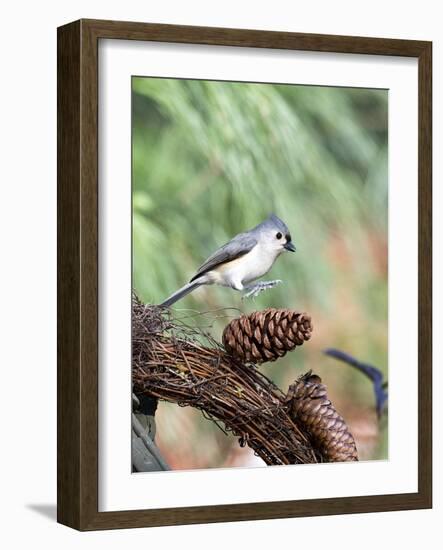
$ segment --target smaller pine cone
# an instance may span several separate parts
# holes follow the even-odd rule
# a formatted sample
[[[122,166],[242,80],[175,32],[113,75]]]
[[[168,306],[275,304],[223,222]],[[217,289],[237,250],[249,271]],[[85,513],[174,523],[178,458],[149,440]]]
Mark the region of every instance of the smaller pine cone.
[[[290,406],[290,411],[294,421],[310,434],[315,441],[326,461],[331,462],[358,461],[358,456],[355,441],[344,420],[338,413],[327,396],[326,387],[318,376],[312,375],[310,371],[298,379],[289,389],[287,396],[287,401]]]
[[[269,308],[262,311],[257,311],[247,315],[242,315],[238,318],[234,319],[225,327],[222,338],[223,344],[228,353],[243,361],[258,364],[268,361],[274,361],[311,338],[312,328],[311,318],[308,314],[286,309]]]

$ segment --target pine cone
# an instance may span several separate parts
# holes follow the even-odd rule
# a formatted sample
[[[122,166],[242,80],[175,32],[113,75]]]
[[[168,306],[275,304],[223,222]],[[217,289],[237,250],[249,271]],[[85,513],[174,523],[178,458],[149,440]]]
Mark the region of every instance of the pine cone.
[[[290,386],[287,396],[291,414],[295,422],[310,434],[319,447],[324,458],[329,462],[358,461],[358,456],[355,441],[344,420],[337,412],[327,396],[326,387],[318,376],[314,375],[309,371]]]
[[[299,313],[293,310],[269,308],[262,311],[257,311],[247,315],[243,315],[233,320],[225,327],[222,338],[224,346],[227,352],[241,360],[258,364],[268,361],[273,361],[310,339],[312,331],[311,317],[305,313]]]

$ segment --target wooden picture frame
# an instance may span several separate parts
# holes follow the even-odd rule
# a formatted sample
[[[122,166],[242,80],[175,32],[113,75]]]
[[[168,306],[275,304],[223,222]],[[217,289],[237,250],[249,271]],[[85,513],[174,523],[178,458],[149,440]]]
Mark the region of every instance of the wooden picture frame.
[[[338,514],[428,508],[432,506],[431,388],[432,278],[432,187],[432,106],[432,43],[423,41],[322,35],[93,20],[80,20],[58,28],[58,488],[58,522],[80,530],[123,528]],[[418,170],[419,192],[418,200],[419,218],[419,278],[418,475],[418,489],[416,493],[272,502],[110,512],[98,512],[98,184],[98,43],[100,39],[131,40],[311,51],[412,57],[419,59],[419,165]]]

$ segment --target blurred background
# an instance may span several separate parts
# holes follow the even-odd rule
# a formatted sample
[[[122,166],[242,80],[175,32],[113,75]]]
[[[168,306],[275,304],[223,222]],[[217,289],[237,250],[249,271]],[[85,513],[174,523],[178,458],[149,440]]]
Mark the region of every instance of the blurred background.
[[[265,279],[283,279],[283,283],[253,299],[242,300],[240,292],[218,287],[202,287],[173,306],[177,315],[204,327],[218,340],[227,321],[240,313],[268,307],[287,307],[311,313],[315,330],[310,341],[284,358],[259,368],[285,391],[296,377],[310,369],[321,377],[337,410],[343,415],[356,440],[361,461],[388,458],[387,418],[377,419],[372,383],[360,372],[321,353],[327,347],[336,347],[380,368],[387,381],[388,305],[387,287],[388,197],[388,92],[383,90],[199,81],[133,77],[133,288],[145,303],[159,303],[188,281],[208,255],[238,233],[253,227],[274,211],[289,227],[298,252],[281,256]],[[247,448],[240,448],[236,438],[227,436],[197,410],[160,402],[156,415],[157,429],[156,442],[172,469],[265,465]],[[198,311],[208,312],[202,317],[194,315]]]

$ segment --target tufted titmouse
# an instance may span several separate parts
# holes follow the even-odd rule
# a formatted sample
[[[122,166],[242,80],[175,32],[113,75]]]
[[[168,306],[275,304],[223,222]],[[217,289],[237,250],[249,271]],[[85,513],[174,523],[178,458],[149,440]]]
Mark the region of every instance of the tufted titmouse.
[[[216,284],[232,288],[239,291],[244,290],[248,291],[245,296],[255,296],[265,289],[271,288],[282,281],[278,280],[258,283],[250,286],[243,285],[261,277],[270,270],[278,256],[285,250],[294,252],[296,249],[291,240],[291,236],[287,227],[283,221],[273,214],[269,218],[252,229],[237,235],[208,258],[198,270],[189,283],[178,290],[160,305],[165,306],[170,306],[195,289],[202,285]]]

